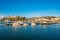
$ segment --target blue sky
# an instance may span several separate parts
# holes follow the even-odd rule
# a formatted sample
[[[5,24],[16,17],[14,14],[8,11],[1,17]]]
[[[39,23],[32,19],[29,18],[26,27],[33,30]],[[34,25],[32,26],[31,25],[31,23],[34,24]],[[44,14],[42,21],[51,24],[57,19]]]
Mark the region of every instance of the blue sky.
[[[28,17],[41,16],[60,16],[60,0],[0,0],[0,17],[8,16],[12,16],[10,15],[15,16],[15,15],[18,16],[23,16]]]

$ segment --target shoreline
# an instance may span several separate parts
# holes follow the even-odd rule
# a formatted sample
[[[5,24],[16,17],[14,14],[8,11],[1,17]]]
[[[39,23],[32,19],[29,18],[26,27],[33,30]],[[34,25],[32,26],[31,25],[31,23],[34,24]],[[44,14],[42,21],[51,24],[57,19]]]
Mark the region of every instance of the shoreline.
[[[6,24],[15,25],[19,26],[17,25],[22,25],[26,26],[28,25],[32,25],[35,26],[33,25],[44,24],[42,25],[47,24],[45,25],[50,24],[60,24],[60,18],[59,18],[55,16],[47,16],[43,17],[45,16],[41,17],[37,17],[27,18],[19,16],[8,16],[10,17],[5,17],[1,19],[0,18],[0,23],[1,21],[5,23]]]

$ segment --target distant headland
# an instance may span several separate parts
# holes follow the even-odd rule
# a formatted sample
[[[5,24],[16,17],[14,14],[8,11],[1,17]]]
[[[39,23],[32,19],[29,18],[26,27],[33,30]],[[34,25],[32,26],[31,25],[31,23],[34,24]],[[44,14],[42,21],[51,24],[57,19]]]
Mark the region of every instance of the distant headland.
[[[55,24],[60,23],[60,17],[52,16],[47,16],[35,17],[28,18],[20,16],[10,16],[6,17],[0,18],[0,21],[2,21],[6,23],[7,24],[9,24],[10,21],[12,26],[13,24],[13,26],[16,25],[14,26],[19,25],[25,25],[25,26],[29,24],[30,25],[43,24]]]

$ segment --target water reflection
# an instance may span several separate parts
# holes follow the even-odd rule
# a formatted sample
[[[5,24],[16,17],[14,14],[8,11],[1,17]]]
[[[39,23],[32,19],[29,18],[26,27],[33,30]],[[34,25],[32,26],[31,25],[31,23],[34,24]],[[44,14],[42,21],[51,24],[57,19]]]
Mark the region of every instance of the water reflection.
[[[57,29],[60,25],[60,24],[55,24],[56,26]]]
[[[48,25],[41,25],[41,26],[43,30],[48,28]]]

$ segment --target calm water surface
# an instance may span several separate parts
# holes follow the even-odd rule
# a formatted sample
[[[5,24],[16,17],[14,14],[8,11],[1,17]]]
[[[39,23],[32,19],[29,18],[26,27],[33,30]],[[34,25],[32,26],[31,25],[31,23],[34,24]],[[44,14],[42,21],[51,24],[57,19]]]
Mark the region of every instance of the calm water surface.
[[[31,25],[27,26],[22,26],[14,27],[10,26],[0,25],[0,40],[60,40],[60,24],[54,24],[50,25],[42,25],[30,26]]]

